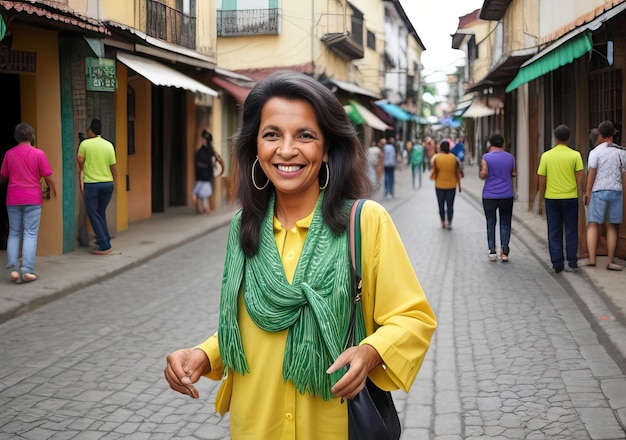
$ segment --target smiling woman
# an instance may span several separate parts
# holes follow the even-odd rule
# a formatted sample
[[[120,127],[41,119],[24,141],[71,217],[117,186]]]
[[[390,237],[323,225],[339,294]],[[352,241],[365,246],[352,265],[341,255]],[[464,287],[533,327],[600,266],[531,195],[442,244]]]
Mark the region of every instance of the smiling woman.
[[[242,124],[233,149],[238,166],[238,196],[242,209],[231,222],[221,294],[218,332],[196,347],[177,350],[168,356],[165,375],[172,389],[198,399],[198,391],[193,385],[202,376],[223,381],[215,403],[220,414],[230,411],[231,439],[344,440],[348,437],[348,411],[343,399],[353,399],[365,385],[366,377],[384,390],[409,389],[425,355],[437,323],[389,214],[377,202],[366,201],[361,212],[363,285],[362,303],[366,336],[359,345],[346,348],[353,304],[353,277],[348,248],[349,213],[355,199],[366,197],[371,189],[365,152],[341,104],[329,90],[309,76],[292,72],[279,72],[261,81],[252,89],[244,104]],[[264,405],[260,406],[258,396],[263,396]]]
[[[320,193],[318,177],[322,164],[328,161],[323,134],[317,123],[312,105],[303,100],[293,100],[276,97],[266,101],[261,114],[261,121],[257,143],[258,160],[264,172],[273,185],[275,190],[277,208],[290,205],[297,206],[297,209],[282,210],[276,209],[276,217],[286,229],[291,229],[296,221],[307,216],[314,208]],[[292,202],[295,197],[297,203]]]

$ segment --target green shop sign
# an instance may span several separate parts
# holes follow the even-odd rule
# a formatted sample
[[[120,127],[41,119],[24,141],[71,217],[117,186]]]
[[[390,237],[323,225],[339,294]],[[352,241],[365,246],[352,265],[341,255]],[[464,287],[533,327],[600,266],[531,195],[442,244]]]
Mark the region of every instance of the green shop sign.
[[[116,69],[116,61],[113,59],[86,57],[86,89],[89,91],[115,91],[117,86]]]

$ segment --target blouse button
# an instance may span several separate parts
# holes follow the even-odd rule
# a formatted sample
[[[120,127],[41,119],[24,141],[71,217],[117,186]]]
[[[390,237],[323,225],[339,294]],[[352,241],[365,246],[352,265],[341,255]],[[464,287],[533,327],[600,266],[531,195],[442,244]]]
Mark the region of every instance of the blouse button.
[[[294,251],[289,251],[286,256],[286,260],[288,261],[292,261],[295,257],[295,255]]]
[[[290,231],[293,233],[297,233],[297,227],[294,226]]]
[[[287,420],[291,420],[293,419],[293,415],[290,413],[285,413],[287,414],[285,416]]]

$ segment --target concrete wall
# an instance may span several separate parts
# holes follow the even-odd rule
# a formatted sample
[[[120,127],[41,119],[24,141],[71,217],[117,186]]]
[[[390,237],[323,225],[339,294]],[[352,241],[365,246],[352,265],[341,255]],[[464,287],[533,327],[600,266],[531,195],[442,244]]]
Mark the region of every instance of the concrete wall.
[[[359,69],[352,69],[351,73],[352,77],[347,79],[368,90],[377,92],[384,87],[384,77],[382,73],[384,70],[382,59],[385,43],[385,36],[384,9],[382,1],[378,0],[356,0],[352,2],[364,15],[364,34],[363,38],[364,52],[364,59],[353,60],[353,64]],[[376,50],[369,49],[367,46],[367,31],[374,32],[376,39]]]
[[[281,2],[281,31],[279,35],[260,35],[233,37],[219,37],[218,58],[220,67],[231,70],[262,68],[305,64],[315,57],[313,44],[319,44],[318,27],[326,27],[325,17],[318,16],[320,22],[316,25],[312,20],[313,8],[313,2],[309,0]]]
[[[591,20],[598,15],[614,6],[624,2],[626,0],[570,0],[566,2],[562,0],[539,0],[539,34],[540,44],[552,41],[580,25]]]
[[[48,255],[61,254],[63,249],[62,184],[62,159],[61,134],[59,57],[58,52],[58,36],[56,32],[17,24],[12,25],[13,38],[12,49],[37,52],[37,74],[20,74],[21,120],[28,123],[34,128],[36,136],[36,146],[45,152],[53,171],[52,177],[57,185],[57,197],[44,202],[40,227],[37,251],[38,255]]]
[[[257,69],[296,66],[313,62],[315,67],[314,76],[323,74],[345,81],[355,82],[362,86],[365,74],[351,68],[351,64],[338,56],[324,45],[320,40],[324,34],[334,32],[344,32],[350,29],[350,12],[346,2],[331,1],[327,2],[304,0],[281,2],[281,30],[279,35],[262,35],[231,37],[220,37],[217,57],[220,67],[230,70]],[[355,6],[363,6],[371,10],[371,15],[377,14],[371,0]],[[375,64],[375,69],[380,68],[373,54],[364,65],[369,66],[370,62]],[[383,27],[377,24],[375,29],[378,33]],[[374,81],[367,74],[368,79],[373,85]],[[361,59],[354,62],[360,66]]]
[[[115,188],[116,212],[116,219],[117,231],[121,231],[128,228],[128,195],[126,181],[126,177],[128,174],[128,131],[126,122],[127,118],[127,69],[119,69],[117,73],[118,87],[115,93],[115,114],[116,126],[115,135],[116,157],[116,165],[118,177]]]
[[[504,19],[504,52],[509,53],[528,48],[536,47],[537,41],[539,34],[538,0],[514,0],[510,5],[506,12]]]
[[[478,46],[478,56],[473,62],[473,79],[475,83],[483,79],[489,71],[492,61],[494,45],[494,37],[492,31],[495,27],[497,23],[483,20],[477,20],[465,29],[474,33],[476,43]]]
[[[152,106],[152,84],[141,76],[135,76],[129,83],[135,93],[135,153],[128,156],[128,172],[130,179],[130,190],[127,195],[128,201],[128,221],[131,222],[150,218],[152,202],[151,185],[152,180],[151,161],[151,145],[152,141],[151,130]],[[124,65],[118,62],[118,75],[121,70],[127,70]]]

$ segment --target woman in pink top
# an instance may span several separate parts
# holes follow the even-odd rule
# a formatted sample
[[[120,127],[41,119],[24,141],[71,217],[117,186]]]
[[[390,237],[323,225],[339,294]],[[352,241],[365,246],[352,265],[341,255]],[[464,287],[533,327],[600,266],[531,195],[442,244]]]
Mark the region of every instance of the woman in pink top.
[[[16,283],[35,281],[38,277],[34,274],[34,270],[38,233],[43,199],[40,180],[44,178],[50,190],[51,195],[56,196],[55,184],[51,177],[52,171],[44,152],[34,147],[35,136],[33,128],[25,123],[20,123],[15,128],[14,137],[18,144],[6,153],[0,169],[0,185],[8,181],[7,197],[6,201],[9,220],[9,233],[7,245],[7,267],[10,271],[10,279]],[[19,264],[20,242],[22,240],[21,265]]]

